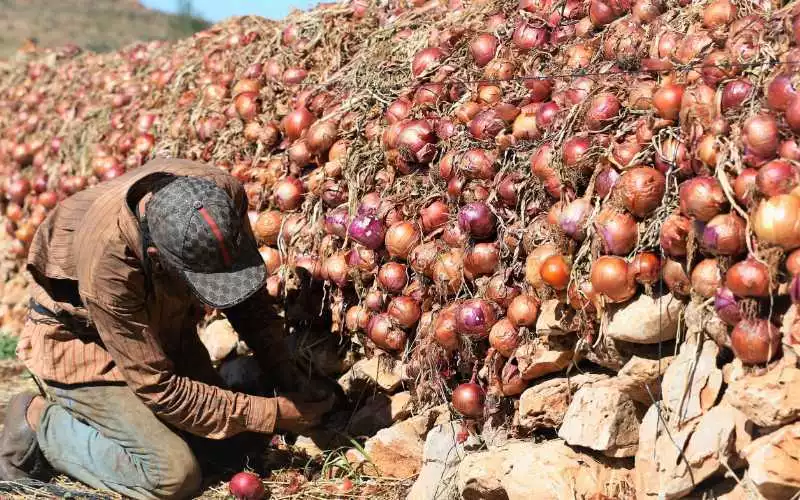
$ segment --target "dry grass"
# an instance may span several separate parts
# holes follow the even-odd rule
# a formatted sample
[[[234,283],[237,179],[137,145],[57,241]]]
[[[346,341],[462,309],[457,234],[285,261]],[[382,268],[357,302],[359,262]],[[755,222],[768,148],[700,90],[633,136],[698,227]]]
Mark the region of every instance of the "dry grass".
[[[28,38],[36,38],[41,47],[52,47],[73,43],[84,48],[102,52],[117,49],[135,41],[163,39],[174,40],[186,37],[195,31],[206,27],[207,23],[198,19],[189,19],[146,9],[136,0],[0,0],[0,59],[10,57]]]

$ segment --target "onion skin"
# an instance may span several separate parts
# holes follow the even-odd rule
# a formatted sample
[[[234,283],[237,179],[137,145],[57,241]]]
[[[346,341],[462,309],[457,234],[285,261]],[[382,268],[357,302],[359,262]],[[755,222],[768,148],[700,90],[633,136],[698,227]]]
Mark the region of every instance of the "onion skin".
[[[692,228],[692,224],[689,219],[675,213],[668,216],[662,225],[660,239],[660,244],[666,254],[672,257],[678,258],[686,256],[687,250],[688,235]]]
[[[678,296],[685,297],[690,295],[691,285],[690,279],[687,275],[684,264],[675,260],[668,259],[663,263],[662,270],[662,279],[674,296]]]
[[[610,208],[606,208],[601,211],[595,220],[595,227],[602,246],[602,251],[607,254],[618,255],[627,255],[632,251],[638,240],[638,230],[636,222],[627,212],[619,211]]]
[[[761,202],[758,207],[752,220],[753,228],[756,235],[763,242],[779,246],[785,250],[791,250],[800,247],[800,199],[792,195],[778,195]]]
[[[766,265],[751,258],[738,262],[729,268],[725,277],[725,287],[739,297],[750,297],[761,298],[770,296],[770,277],[769,270]]]
[[[637,167],[624,172],[614,189],[619,196],[626,209],[635,216],[640,218],[648,216],[660,205],[666,189],[666,180],[665,175],[653,168],[647,167]]]
[[[735,327],[731,333],[731,346],[737,358],[747,365],[765,364],[775,358],[780,352],[781,336],[777,327],[767,320],[760,319],[742,320]]]
[[[693,217],[701,221],[707,222],[719,214],[726,209],[728,204],[727,199],[723,190],[716,178],[705,176],[691,179],[681,184],[679,192],[681,213],[689,217]]]
[[[636,292],[636,287],[628,268],[628,264],[623,258],[612,256],[601,256],[593,263],[591,273],[591,281],[593,289],[596,293],[601,294],[608,302],[617,303],[625,302],[633,297]]]
[[[716,292],[720,287],[722,283],[722,276],[716,259],[706,259],[699,262],[692,271],[691,276],[692,289],[697,294],[705,298],[709,298],[714,297]]]
[[[717,215],[706,225],[701,236],[701,245],[704,251],[710,252],[715,255],[734,256],[744,253],[747,249],[746,240],[747,234],[745,221],[740,217],[734,213]]]
[[[481,387],[474,383],[466,383],[458,386],[453,392],[451,400],[454,408],[462,415],[469,418],[479,418],[483,416],[485,400],[485,393]]]

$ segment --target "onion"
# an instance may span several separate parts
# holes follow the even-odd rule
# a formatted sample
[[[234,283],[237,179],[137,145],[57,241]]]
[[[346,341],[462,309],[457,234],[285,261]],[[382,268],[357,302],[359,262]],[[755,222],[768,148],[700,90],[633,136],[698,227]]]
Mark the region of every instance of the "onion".
[[[772,116],[766,113],[761,113],[748,118],[743,125],[742,134],[742,139],[747,149],[757,156],[762,158],[769,159],[776,155],[779,144],[779,134],[777,122]]]
[[[589,131],[598,131],[609,125],[612,120],[617,117],[622,107],[618,98],[613,94],[607,92],[596,95],[591,101],[585,117],[585,122]]]
[[[556,247],[550,244],[546,244],[537,247],[529,254],[526,260],[525,276],[527,282],[535,288],[541,288],[545,283],[542,278],[541,271],[542,264],[550,257],[558,254]]]
[[[636,254],[628,266],[629,274],[639,283],[645,285],[652,285],[660,280],[661,261],[657,255],[651,252],[642,252]]]
[[[299,208],[303,200],[305,189],[301,181],[294,177],[286,177],[276,183],[273,187],[273,198],[275,203],[281,211],[290,211]]]
[[[510,273],[509,271],[497,274],[490,279],[486,285],[484,291],[484,297],[499,305],[502,309],[506,309],[512,300],[519,295],[519,288],[513,285],[508,284]]]
[[[496,243],[477,243],[466,251],[464,257],[464,267],[466,272],[474,277],[493,274],[499,262],[500,256],[499,249]]]
[[[332,255],[323,261],[321,271],[323,279],[330,281],[340,287],[345,287],[349,280],[349,270],[347,260],[344,253],[337,253]]]
[[[613,167],[607,166],[609,167],[604,167],[596,177],[595,182],[595,189],[598,196],[603,199],[610,193],[616,184],[620,176],[620,175]]]
[[[386,232],[385,237],[385,246],[391,257],[405,260],[413,248],[418,244],[421,237],[421,233],[416,224],[408,221],[404,221],[393,224]]]
[[[372,317],[367,328],[369,338],[380,348],[392,351],[400,351],[404,349],[406,344],[407,336],[405,332],[394,325],[391,317],[387,314],[379,314]]]
[[[756,177],[756,187],[762,194],[768,197],[775,196],[781,194],[789,194],[800,182],[800,171],[791,162],[784,160],[774,160],[767,163],[760,168]]]
[[[433,324],[434,339],[441,347],[450,352],[457,350],[459,348],[460,340],[456,327],[455,312],[458,306],[456,305],[451,305],[442,310],[436,317]]]
[[[785,264],[787,269],[791,276],[794,276],[800,274],[800,250],[794,250],[787,256]]]
[[[562,154],[564,164],[569,167],[572,167],[577,165],[586,158],[587,153],[591,147],[591,140],[586,136],[575,136],[568,139],[564,142]]]
[[[536,121],[537,135],[551,128],[554,123],[559,111],[559,107],[557,103],[551,101],[549,102],[542,103],[537,107],[536,114]]]
[[[258,217],[253,228],[255,236],[260,243],[273,246],[277,244],[283,218],[281,212],[273,210],[269,210],[261,213]]]
[[[469,240],[469,235],[461,229],[458,223],[453,222],[446,226],[442,234],[442,240],[449,246],[453,248],[462,248]]]
[[[662,279],[674,296],[689,296],[691,288],[691,282],[686,272],[684,264],[678,261],[670,259],[666,259],[662,266]]]
[[[779,151],[779,156],[784,159],[796,161],[800,161],[800,146],[795,139],[787,139],[780,144]]]
[[[347,230],[349,221],[348,209],[345,207],[340,207],[330,210],[326,213],[324,221],[324,228],[327,233],[337,236],[341,238],[345,238],[347,234]]]
[[[538,316],[540,303],[536,297],[522,294],[514,298],[509,305],[507,311],[507,317],[513,326],[520,327],[531,327],[535,325]]]
[[[309,129],[305,138],[308,144],[310,151],[317,154],[322,154],[328,151],[337,140],[338,129],[335,123],[329,120],[315,122]]]
[[[699,262],[692,271],[691,276],[691,282],[693,291],[701,296],[705,298],[709,298],[713,297],[722,284],[722,278],[719,266],[716,259],[706,259]]]
[[[485,239],[490,237],[494,234],[496,221],[496,217],[489,207],[489,206],[482,202],[476,202],[465,205],[459,212],[458,221],[460,228],[471,236],[476,239]]]
[[[23,205],[26,197],[27,197],[31,190],[31,185],[29,180],[22,177],[18,177],[7,184],[4,190],[7,199],[19,205]]]
[[[470,179],[475,179],[492,180],[496,174],[494,166],[495,157],[493,153],[490,153],[482,149],[471,149],[463,154],[458,163],[460,172]]]
[[[717,28],[729,24],[736,19],[737,11],[736,7],[731,0],[714,0],[706,6],[703,11],[703,26],[710,29]]]
[[[255,92],[243,92],[234,97],[234,105],[237,113],[240,118],[245,121],[249,121],[254,119],[258,115],[259,111],[258,101],[259,95]]]
[[[718,316],[727,324],[734,327],[741,319],[741,313],[735,296],[730,290],[724,287],[719,287],[714,296],[715,299],[714,306]]]
[[[445,225],[449,219],[449,209],[448,205],[440,200],[435,200],[428,206],[420,210],[420,220],[423,231],[427,234]]]
[[[441,250],[439,244],[435,241],[430,241],[416,246],[410,253],[408,257],[409,266],[418,273],[429,277],[433,277],[433,270],[437,260],[438,254]]]
[[[637,217],[645,217],[654,211],[660,204],[666,189],[666,177],[656,169],[648,167],[637,167],[624,172],[614,189],[619,195],[623,204],[627,210]]]
[[[420,318],[422,313],[419,303],[410,297],[406,296],[399,296],[392,299],[387,309],[387,314],[402,328],[409,329],[416,325]]]
[[[483,416],[483,412],[485,401],[485,393],[481,387],[474,383],[465,383],[458,386],[453,392],[451,400],[454,408],[462,415],[469,418],[479,418]]]
[[[484,67],[494,58],[499,42],[494,35],[488,33],[484,33],[475,37],[470,43],[469,47],[470,53],[478,67]]]
[[[683,183],[680,187],[679,193],[680,199],[680,210],[685,215],[705,222],[710,220],[727,208],[727,199],[723,190],[716,178],[708,176],[704,176],[691,179]]]
[[[726,83],[722,90],[721,104],[721,108],[723,112],[728,110],[740,108],[744,103],[753,93],[755,87],[748,79],[738,79]]]
[[[579,198],[566,205],[560,214],[558,220],[559,225],[566,234],[577,241],[583,240],[586,234],[586,222],[592,210],[592,204],[587,198]]]
[[[365,307],[372,311],[378,312],[382,310],[384,306],[385,302],[385,297],[382,291],[378,289],[371,289],[364,297],[363,303]]]
[[[507,361],[502,370],[501,375],[502,394],[508,397],[517,396],[523,393],[528,386],[528,381],[522,378],[518,365],[518,360],[513,357]]]
[[[436,135],[429,121],[425,120],[409,120],[401,123],[397,140],[397,146],[399,150],[401,158],[409,162],[416,163],[427,163],[431,161],[436,153]]]
[[[571,265],[563,255],[552,255],[543,261],[539,272],[543,282],[558,290],[565,290],[568,284],[570,277]]]
[[[37,199],[37,203],[47,209],[51,209],[55,207],[59,201],[58,196],[55,192],[51,191],[45,191],[39,195]]]
[[[725,279],[725,286],[733,292],[736,296],[743,297],[768,297],[770,293],[770,279],[769,270],[766,265],[752,258],[748,258],[735,264],[728,269]]]
[[[734,181],[733,187],[736,198],[739,202],[746,205],[753,201],[753,195],[756,191],[756,181],[758,173],[758,170],[751,168],[745,168]]]
[[[484,338],[488,335],[491,328],[497,320],[494,306],[488,301],[481,299],[470,299],[461,303],[455,313],[456,328],[460,334],[476,338]]]
[[[757,209],[753,218],[751,219],[756,236],[763,242],[779,246],[786,250],[790,250],[800,247],[800,198],[790,195],[778,195],[761,202]]]
[[[678,120],[685,87],[684,85],[673,83],[666,83],[659,88],[653,95],[653,106],[659,117],[669,120]]]
[[[389,262],[381,266],[378,272],[378,281],[385,290],[392,294],[399,294],[406,286],[408,282],[408,276],[406,267],[402,264],[394,262]]]
[[[743,219],[734,213],[717,215],[707,224],[703,230],[701,241],[701,245],[704,250],[716,255],[736,256],[745,252],[747,248],[746,243],[746,225]]]
[[[627,212],[616,210],[612,208],[604,208],[598,215],[594,223],[604,253],[615,255],[626,255],[632,251],[638,240],[638,230],[636,222]]]
[[[800,133],[800,95],[793,97],[792,99],[787,107],[785,114],[785,118],[787,123],[792,131],[796,133]]]
[[[744,364],[751,365],[768,363],[780,353],[781,336],[778,328],[769,321],[764,319],[756,319],[750,320],[744,319],[737,324],[731,333],[731,346],[735,354]]]
[[[370,249],[375,250],[384,245],[385,227],[381,219],[373,215],[359,214],[354,217],[348,229],[348,234],[352,239]]]
[[[489,343],[491,347],[495,349],[503,356],[507,358],[511,357],[522,340],[517,329],[508,319],[502,319],[493,325],[489,334]]]
[[[441,49],[437,47],[431,47],[419,51],[415,56],[412,63],[412,73],[414,77],[418,77],[425,73],[435,69],[441,61],[446,58],[446,53]]]
[[[635,283],[629,273],[627,262],[623,258],[612,256],[602,256],[593,262],[591,273],[591,281],[593,289],[596,293],[600,294],[610,302],[614,303],[625,302],[634,296],[636,292]]]
[[[265,496],[266,492],[262,482],[259,477],[254,474],[246,472],[241,472],[234,475],[229,484],[229,489],[232,496],[239,500],[260,500]]]
[[[286,137],[291,141],[298,139],[302,134],[305,131],[314,123],[316,119],[313,114],[308,111],[305,107],[300,107],[292,110],[282,119],[281,126]]]
[[[353,306],[348,309],[345,318],[345,324],[348,330],[352,332],[365,331],[367,330],[371,317],[369,310],[361,306]]]
[[[527,51],[540,48],[547,44],[547,31],[545,27],[541,26],[536,26],[530,23],[524,22],[519,22],[512,36],[512,41],[516,47],[522,51]]]
[[[469,122],[468,127],[469,132],[475,139],[482,140],[489,140],[493,139],[505,129],[507,125],[506,121],[502,118],[496,109],[491,108],[480,112]]]

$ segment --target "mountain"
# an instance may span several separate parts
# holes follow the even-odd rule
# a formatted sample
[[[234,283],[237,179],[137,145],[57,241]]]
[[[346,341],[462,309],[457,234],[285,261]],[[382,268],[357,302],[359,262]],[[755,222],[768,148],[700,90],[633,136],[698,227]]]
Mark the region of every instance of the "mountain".
[[[41,47],[55,47],[71,42],[83,48],[99,52],[113,50],[138,40],[166,39],[171,40],[185,37],[208,26],[207,22],[196,17],[163,13],[146,8],[136,0],[0,0],[0,59],[11,57],[16,50],[31,40]]]

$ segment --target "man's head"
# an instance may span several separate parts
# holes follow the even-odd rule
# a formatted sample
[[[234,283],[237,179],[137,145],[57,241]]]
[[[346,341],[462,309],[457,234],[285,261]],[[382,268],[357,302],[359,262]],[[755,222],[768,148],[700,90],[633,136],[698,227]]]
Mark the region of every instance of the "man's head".
[[[244,218],[235,208],[234,203],[225,191],[209,180],[179,176],[155,192],[146,205],[145,214],[151,247],[147,249],[150,257],[155,258],[172,273],[184,279],[199,299],[212,307],[223,309],[239,304],[263,286],[266,278],[266,270],[256,244],[249,231],[242,227]]]

